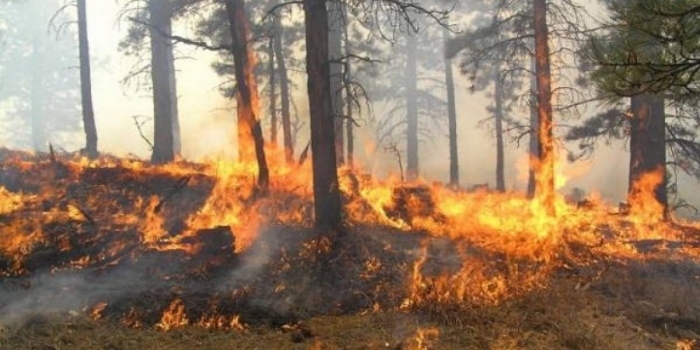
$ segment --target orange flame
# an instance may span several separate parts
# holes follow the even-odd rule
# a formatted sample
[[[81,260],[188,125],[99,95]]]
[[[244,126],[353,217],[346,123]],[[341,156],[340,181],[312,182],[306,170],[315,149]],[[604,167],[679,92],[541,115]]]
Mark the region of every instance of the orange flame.
[[[645,173],[634,183],[629,200],[631,205],[631,214],[638,223],[655,223],[663,221],[664,217],[664,206],[656,200],[655,192],[656,188],[664,182],[664,175],[665,169],[661,168],[654,171]]]
[[[340,169],[340,186],[344,196],[346,220],[350,227],[358,225],[388,226],[407,231],[418,231],[453,242],[459,247],[461,262],[451,271],[431,276],[424,271],[429,264],[429,240],[425,242],[414,264],[408,270],[409,295],[403,303],[404,308],[429,305],[433,303],[467,303],[496,304],[509,297],[542,286],[549,271],[548,263],[561,258],[566,243],[574,241],[593,246],[601,253],[621,257],[639,254],[626,240],[638,238],[680,238],[682,233],[661,221],[659,206],[653,195],[653,189],[663,180],[661,171],[647,174],[636,183],[634,201],[640,203],[629,215],[622,215],[598,199],[589,198],[590,206],[579,207],[556,194],[554,204],[557,215],[552,217],[541,201],[532,201],[521,193],[494,193],[487,190],[471,192],[418,181],[407,184],[396,178],[381,180],[362,173],[360,166],[356,170]],[[55,199],[66,183],[46,181],[47,185],[34,194],[13,193],[0,186],[0,215],[13,215],[12,220],[0,220],[0,256],[12,260],[11,273],[21,273],[26,256],[41,244],[52,244],[62,251],[73,250],[73,242],[65,237],[51,237],[44,224],[59,220],[85,222],[90,219],[80,208],[87,208],[109,232],[138,231],[142,245],[149,249],[167,250],[179,249],[194,255],[195,251],[181,242],[203,230],[228,225],[235,236],[236,251],[241,252],[249,248],[265,225],[311,226],[312,218],[311,168],[309,163],[300,167],[285,164],[283,152],[270,151],[271,174],[270,192],[267,197],[254,198],[256,164],[210,160],[200,165],[177,163],[160,167],[152,167],[140,161],[102,158],[90,163],[84,159],[66,160],[66,164],[75,179],[94,168],[125,168],[135,178],[166,174],[172,178],[194,175],[215,179],[214,187],[200,209],[181,219],[184,223],[182,235],[169,238],[164,211],[156,210],[163,197],[133,195],[128,209],[116,203],[106,203],[97,191],[79,205],[52,205],[37,211],[37,215],[22,215],[26,208],[42,208],[41,202]],[[175,299],[165,311],[157,329],[167,330],[191,324],[230,329],[244,328],[235,316],[222,316],[215,313],[189,322],[183,302]],[[129,242],[118,239],[103,251],[92,256],[72,256],[67,266],[77,269],[119,254]],[[306,241],[299,253],[304,260],[329,252],[332,246],[326,239]],[[381,259],[367,258],[360,277],[369,278],[381,268]],[[34,174],[46,164],[17,161],[12,167]],[[503,256],[509,270],[505,272],[496,268],[486,256]],[[135,310],[124,318],[125,324],[141,327]],[[517,270],[521,263],[541,266],[524,275]],[[600,246],[602,232],[615,232],[615,239]],[[565,175],[577,175],[581,168]],[[292,286],[279,285],[280,291]]]
[[[165,311],[164,311],[160,321],[155,326],[157,330],[166,331],[177,328],[180,328],[188,325],[189,321],[186,315],[185,310],[185,305],[181,299],[174,299],[171,303]]]

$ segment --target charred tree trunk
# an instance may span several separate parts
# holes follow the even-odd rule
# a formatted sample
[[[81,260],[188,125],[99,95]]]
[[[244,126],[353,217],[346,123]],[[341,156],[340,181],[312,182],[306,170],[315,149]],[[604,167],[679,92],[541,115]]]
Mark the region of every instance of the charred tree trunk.
[[[344,145],[343,128],[344,124],[343,113],[343,68],[342,38],[343,26],[343,7],[340,0],[328,1],[329,33],[328,32],[329,43],[330,79],[330,87],[334,117],[335,129],[335,145],[337,164],[340,165],[344,164]]]
[[[180,156],[182,152],[181,131],[179,120],[178,99],[177,94],[175,62],[174,49],[174,45],[172,43],[167,46],[168,62],[169,88],[172,117],[171,115],[173,134],[173,151],[176,156]],[[172,26],[171,17],[168,17],[167,30],[168,36],[172,36]]]
[[[280,95],[283,136],[283,140],[285,152],[285,159],[288,164],[294,163],[294,146],[292,133],[291,116],[291,108],[290,91],[288,74],[283,47],[282,30],[283,30],[279,16],[275,15],[273,22],[274,32],[274,45],[275,57],[277,61],[278,70],[278,74],[280,82]]]
[[[341,225],[341,206],[338,182],[335,146],[335,121],[332,106],[328,44],[328,16],[325,0],[304,0],[303,5],[305,17],[306,43],[306,57],[311,134],[315,224],[318,228],[329,229],[338,229]]]
[[[343,82],[346,95],[346,99],[345,103],[347,122],[346,120],[347,144],[347,157],[346,162],[349,168],[352,169],[354,164],[354,128],[353,95],[351,86],[352,76],[352,68],[350,59],[346,59],[344,66],[344,77]],[[349,24],[347,8],[343,8],[343,18],[345,27],[344,30],[344,37],[345,51],[346,55],[351,52],[351,44],[349,38]]]
[[[148,5],[150,17],[150,24],[149,28],[151,41],[151,74],[153,89],[154,111],[154,133],[152,162],[159,164],[173,161],[175,154],[174,149],[173,118],[174,114],[172,98],[171,81],[169,46],[173,45],[170,38],[166,36],[170,27],[171,9],[167,0],[149,0]]]
[[[445,76],[447,95],[448,113],[449,135],[450,168],[450,185],[454,187],[459,187],[459,171],[458,148],[457,121],[455,88],[453,72],[452,59],[446,58],[444,62],[445,64]],[[446,29],[443,33],[444,39],[446,42],[448,39],[448,35]]]
[[[348,100],[346,106],[346,112],[348,120],[346,121],[347,143],[347,156],[346,163],[349,168],[352,169],[354,165],[354,131],[353,116],[352,101]]]
[[[252,144],[239,144],[244,154],[248,154],[252,148],[258,168],[258,188],[266,191],[269,180],[269,171],[265,155],[263,134],[259,117],[260,105],[256,81],[254,76],[255,58],[250,42],[250,25],[245,10],[244,0],[226,0],[225,4],[232,40],[232,53],[234,58],[235,74],[237,89],[237,105],[239,124],[242,120],[244,128],[250,136]]]
[[[553,113],[551,101],[551,88],[550,56],[548,39],[547,14],[547,0],[534,0],[534,19],[533,26],[535,34],[535,49],[538,107],[538,127],[537,132],[539,144],[538,149],[539,156],[535,175],[536,181],[535,197],[543,204],[549,214],[555,214],[554,202],[555,198],[555,183],[554,179],[555,171],[554,143],[553,134]]]
[[[496,144],[496,189],[500,192],[505,192],[506,188],[505,187],[504,151],[503,128],[504,111],[503,104],[503,82],[500,76],[500,65],[495,65],[494,79],[495,87],[494,98],[495,108],[494,112],[495,122]]]
[[[649,198],[641,191],[650,190],[653,197],[661,206],[662,213],[657,213],[666,219],[668,214],[668,208],[666,166],[665,102],[662,97],[645,94],[631,97],[631,105],[632,117],[630,121],[630,160],[628,194],[628,200],[632,210],[644,206],[644,200]],[[642,180],[647,176],[651,176],[654,181],[652,188],[646,188],[642,182],[649,182]]]
[[[528,177],[527,192],[528,198],[533,199],[535,195],[536,184],[535,173],[539,156],[538,125],[537,79],[536,75],[532,74],[530,81],[530,91],[529,108],[530,116],[529,125],[530,131],[529,138]],[[531,58],[531,71],[536,72],[536,61],[534,55]]]
[[[83,123],[86,139],[85,153],[90,159],[94,159],[98,156],[97,143],[98,140],[94,115],[91,82],[91,68],[87,25],[86,0],[77,0],[79,39],[80,72],[81,86],[81,102]]]
[[[352,169],[354,164],[354,126],[353,99],[351,89],[351,65],[349,61],[345,65],[344,83],[346,94],[346,115],[347,119],[346,123],[347,141],[347,157],[346,161],[349,168]]]
[[[269,91],[270,99],[270,142],[273,147],[277,147],[277,126],[278,122],[277,117],[277,107],[276,84],[275,62],[274,45],[274,33],[270,38],[269,46],[268,50],[269,62],[269,75],[270,93]],[[276,30],[273,26],[272,30]]]
[[[407,145],[407,163],[406,176],[409,181],[417,179],[419,172],[419,161],[418,150],[419,146],[418,129],[418,111],[416,97],[417,99],[417,40],[415,36],[408,34],[406,50],[407,59],[406,74],[406,89],[407,129],[406,133]]]

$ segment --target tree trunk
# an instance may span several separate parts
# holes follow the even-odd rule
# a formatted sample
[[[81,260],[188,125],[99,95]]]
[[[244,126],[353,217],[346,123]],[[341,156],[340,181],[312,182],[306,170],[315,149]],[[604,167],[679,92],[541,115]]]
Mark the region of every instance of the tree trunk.
[[[182,152],[181,135],[181,130],[179,120],[178,99],[177,95],[176,76],[174,50],[173,52],[174,46],[171,41],[167,47],[168,60],[169,90],[172,115],[171,118],[173,131],[173,148],[175,156],[180,156]],[[169,17],[167,23],[167,30],[168,36],[172,36],[172,24],[171,17]]]
[[[274,45],[275,55],[277,62],[280,85],[281,112],[283,133],[283,140],[285,151],[285,159],[288,164],[294,163],[294,147],[291,122],[291,106],[289,82],[288,74],[283,47],[282,34],[282,27],[279,15],[275,15],[273,24],[274,28]]]
[[[269,94],[270,98],[270,142],[273,147],[277,147],[277,107],[276,84],[275,64],[274,43],[274,33],[270,38],[269,46],[268,50],[269,62],[269,78],[270,90]],[[273,26],[272,30],[277,30]]]
[[[345,71],[343,83],[345,89],[346,99],[345,103],[347,120],[346,122],[347,142],[347,157],[346,161],[349,168],[352,169],[354,164],[354,127],[353,96],[351,84],[352,84],[352,68],[350,59],[346,59],[344,66]],[[350,23],[348,17],[348,12],[346,6],[343,9],[343,18],[345,26],[344,31],[344,37],[345,51],[346,55],[352,52],[351,47],[351,43],[349,39],[349,35]]]
[[[536,184],[535,175],[535,171],[537,167],[537,163],[539,158],[538,125],[537,76],[533,73],[530,80],[530,92],[529,107],[530,116],[529,125],[530,131],[529,138],[528,177],[527,192],[528,198],[533,199],[535,195]],[[536,72],[536,61],[535,56],[531,56],[531,71]]]
[[[352,169],[354,165],[354,125],[353,98],[351,90],[351,65],[349,61],[345,65],[345,77],[344,82],[346,94],[346,114],[348,118],[346,122],[347,142],[347,157],[346,161],[349,168]],[[347,44],[347,37],[346,39],[346,46]]]
[[[347,156],[346,163],[349,168],[352,169],[354,165],[354,132],[353,115],[352,102],[349,97],[346,103],[346,112],[348,120],[346,121],[347,143]]]
[[[259,119],[260,103],[254,72],[256,61],[251,45],[250,25],[245,10],[244,0],[226,0],[225,4],[232,40],[232,53],[234,58],[235,74],[237,89],[236,95],[239,126],[242,120],[243,126],[252,140],[252,144],[238,144],[246,156],[252,147],[258,169],[258,179],[257,183],[260,190],[266,190],[269,180],[269,170],[267,164],[264,147],[264,142],[261,124]]]
[[[555,173],[555,164],[553,130],[553,113],[551,101],[552,94],[551,89],[550,56],[548,39],[547,14],[547,0],[534,0],[534,21],[533,25],[535,34],[535,49],[537,84],[538,110],[538,144],[539,157],[536,170],[536,183],[535,196],[542,204],[550,215],[555,214],[554,202],[555,198],[555,183],[554,179]]]
[[[633,210],[643,207],[647,207],[650,196],[661,205],[659,216],[667,219],[668,209],[666,167],[665,102],[663,98],[647,94],[631,97],[631,105],[632,117],[630,121],[630,160],[628,194],[628,200]],[[650,186],[649,181],[642,180],[647,176],[651,176],[655,181],[652,188],[645,188],[643,182]],[[651,190],[652,193],[643,193],[644,190]]]
[[[409,34],[407,38],[406,51],[407,58],[406,75],[406,91],[407,127],[406,135],[407,143],[407,163],[406,176],[409,181],[417,179],[419,172],[419,166],[418,145],[419,141],[418,136],[418,126],[417,91],[417,51],[416,53],[417,40],[415,36]]]
[[[168,47],[172,44],[170,39],[166,36],[171,16],[171,10],[167,0],[150,0],[148,6],[150,17],[151,59],[151,75],[153,88],[154,110],[154,133],[152,161],[157,164],[170,162],[174,159],[173,112],[170,69]]]
[[[329,31],[328,35],[329,41],[330,81],[330,87],[335,124],[335,143],[336,157],[338,165],[344,164],[344,144],[343,129],[344,123],[343,114],[343,69],[342,54],[343,11],[342,1],[336,0],[328,2]]]
[[[305,18],[306,44],[306,60],[308,79],[308,90],[311,136],[315,224],[318,228],[329,229],[338,229],[341,225],[341,206],[338,183],[335,144],[335,120],[332,107],[332,100],[330,82],[328,36],[328,15],[324,0],[303,0]]]
[[[500,192],[505,192],[504,155],[503,124],[504,111],[503,110],[503,82],[500,76],[500,65],[496,64],[494,71],[494,78],[495,90],[494,94],[495,112],[494,110],[495,117],[496,149],[496,189]]]
[[[97,145],[98,140],[94,115],[91,84],[91,69],[88,34],[87,27],[86,0],[77,0],[78,17],[79,41],[80,72],[81,86],[81,100],[83,123],[86,139],[85,153],[90,159],[94,159],[98,156]]]
[[[450,185],[456,188],[459,186],[459,171],[458,148],[457,121],[455,89],[453,72],[452,59],[446,58],[444,62],[445,66],[445,76],[447,95],[448,113],[449,135],[450,168]],[[443,30],[443,36],[445,43],[449,39],[447,30]]]

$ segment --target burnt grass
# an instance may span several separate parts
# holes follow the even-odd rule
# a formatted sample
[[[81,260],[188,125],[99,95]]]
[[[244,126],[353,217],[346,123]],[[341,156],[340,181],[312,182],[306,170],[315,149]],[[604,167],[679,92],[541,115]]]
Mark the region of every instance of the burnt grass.
[[[600,256],[590,247],[569,243],[561,260],[544,266],[541,261],[515,261],[507,256],[481,250],[463,242],[388,227],[349,222],[343,233],[327,233],[300,226],[286,226],[271,222],[263,228],[250,248],[234,254],[235,241],[228,228],[214,227],[200,230],[188,243],[201,247],[194,256],[181,250],[159,250],[142,244],[137,220],[123,220],[133,212],[143,216],[146,206],[135,199],[158,198],[157,214],[162,216],[168,236],[176,238],[187,229],[185,219],[202,207],[216,183],[195,164],[181,165],[190,170],[186,175],[175,175],[147,166],[139,171],[119,166],[80,168],[59,160],[4,150],[0,152],[0,184],[11,193],[24,193],[25,202],[18,210],[0,215],[0,236],[42,228],[43,238],[22,248],[21,260],[0,254],[0,348],[26,349],[90,348],[101,349],[176,348],[288,348],[409,349],[687,349],[692,349],[700,334],[700,268],[693,257],[674,253],[676,249],[697,252],[700,235],[688,229],[685,242],[635,241],[642,259]],[[499,302],[487,304],[469,300],[430,302],[406,306],[413,268],[426,253],[420,272],[425,276],[448,276],[460,270],[464,256],[481,261],[490,274],[517,281],[530,271],[546,273],[538,288],[514,289],[512,295]],[[164,312],[176,299],[182,302],[190,326],[166,332],[156,332]],[[196,326],[199,319],[220,315],[239,316],[247,331],[201,329]],[[418,342],[418,330],[434,328],[440,333]],[[398,206],[393,209],[404,219],[408,214]],[[430,294],[429,284],[420,290]],[[80,214],[63,215],[72,209]],[[103,303],[107,304],[98,312],[94,309]]]

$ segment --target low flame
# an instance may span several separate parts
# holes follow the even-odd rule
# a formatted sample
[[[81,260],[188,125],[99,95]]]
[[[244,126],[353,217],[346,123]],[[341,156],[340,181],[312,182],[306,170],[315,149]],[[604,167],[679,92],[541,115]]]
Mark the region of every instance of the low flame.
[[[420,328],[416,330],[414,338],[407,346],[407,349],[416,350],[428,350],[434,348],[433,344],[438,336],[440,335],[440,331],[436,328]]]
[[[246,329],[245,325],[240,321],[240,315],[235,315],[231,317],[220,315],[212,315],[210,316],[203,316],[196,324],[197,326],[205,329],[216,330],[224,330],[245,331]]]
[[[108,304],[109,303],[103,302],[99,302],[91,308],[90,313],[89,311],[90,317],[94,320],[98,320],[102,318],[103,311],[107,308]]]
[[[220,227],[231,228],[215,234],[229,239],[209,250],[217,252],[232,248],[238,253],[248,250],[266,225],[293,225],[297,227],[310,227],[312,223],[311,167],[308,163],[300,167],[285,164],[283,153],[270,150],[270,193],[258,198],[254,188],[257,169],[254,164],[213,161],[202,164],[177,163],[154,168],[138,161],[107,158],[90,161],[81,158],[62,162],[70,174],[65,178],[46,182],[52,163],[16,159],[8,161],[5,165],[36,178],[43,185],[26,192],[12,192],[0,186],[0,217],[10,216],[11,220],[0,220],[0,263],[8,262],[1,273],[19,275],[27,272],[27,257],[38,247],[49,247],[60,252],[69,252],[85,242],[109,236],[108,244],[98,252],[76,254],[62,263],[61,268],[83,268],[97,262],[116,264],[129,255],[147,252],[177,251],[192,259],[202,251],[202,242],[195,239],[205,230]],[[379,180],[358,170],[343,169],[339,171],[347,225],[388,226],[401,231],[426,233],[427,238],[407,271],[408,292],[401,306],[405,309],[451,303],[497,304],[511,297],[543,286],[552,270],[551,262],[565,259],[570,242],[595,248],[597,253],[619,258],[641,255],[628,241],[643,238],[683,239],[682,232],[664,223],[661,205],[655,200],[653,190],[663,179],[661,171],[648,174],[636,182],[633,211],[624,214],[594,197],[588,198],[585,207],[570,202],[557,193],[554,198],[555,215],[541,201],[531,200],[521,193],[497,193],[486,190],[468,191],[419,181],[406,183],[397,178]],[[246,328],[237,316],[215,312],[189,319],[183,300],[174,299],[164,311],[155,328],[166,331],[190,325],[213,329],[242,330]],[[190,186],[201,186],[196,181],[210,181],[210,186],[195,208],[184,214],[168,207],[178,199],[176,191],[186,191],[188,185],[179,182],[169,196],[167,191],[140,191],[147,179],[165,178],[169,187],[175,178],[197,177]],[[437,239],[451,242],[461,260],[449,269],[428,272],[435,257],[433,243]],[[310,261],[331,251],[333,245],[326,237],[305,241],[298,252],[299,258]],[[369,280],[383,269],[380,257],[367,257],[360,261],[359,278]],[[99,227],[95,236],[81,236],[74,227],[61,228],[60,234],[46,228],[55,222],[68,223],[79,227],[90,225]],[[121,180],[134,182],[137,190],[132,192],[100,182],[99,170]],[[68,187],[78,178],[92,183],[89,193],[69,193]],[[121,321],[129,327],[143,327],[138,310],[132,309]],[[89,311],[98,320],[108,305],[102,302]],[[276,282],[274,292],[280,294],[288,293],[294,286]],[[420,334],[419,348],[437,332],[427,331]],[[584,171],[582,166],[558,178],[576,175]],[[614,237],[602,244],[602,236],[613,231]],[[373,302],[376,311],[382,308]]]
[[[164,311],[159,322],[155,326],[156,329],[162,331],[168,331],[173,329],[185,327],[191,324],[186,313],[186,308],[184,302],[179,298],[172,301],[168,307]],[[239,315],[228,316],[216,313],[203,315],[192,325],[202,328],[212,330],[222,330],[245,331],[246,327],[241,321]]]
[[[652,224],[662,222],[664,218],[664,209],[662,204],[658,202],[655,196],[655,192],[657,187],[662,184],[665,169],[659,169],[655,171],[645,173],[633,184],[632,195],[629,199],[631,206],[631,214],[637,224]]]
[[[176,328],[180,328],[189,325],[189,321],[186,315],[185,310],[185,305],[181,299],[174,299],[171,303],[165,311],[164,311],[160,321],[155,326],[157,330],[168,331]]]

